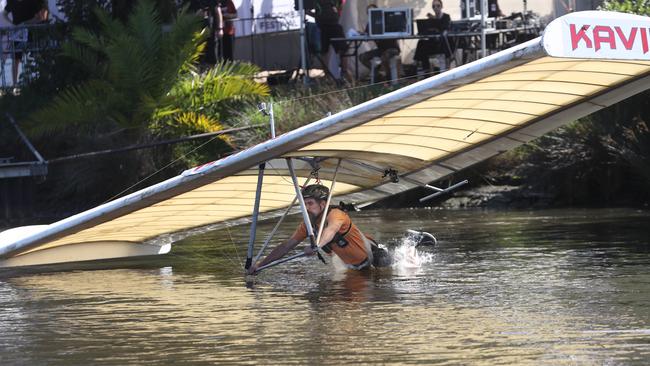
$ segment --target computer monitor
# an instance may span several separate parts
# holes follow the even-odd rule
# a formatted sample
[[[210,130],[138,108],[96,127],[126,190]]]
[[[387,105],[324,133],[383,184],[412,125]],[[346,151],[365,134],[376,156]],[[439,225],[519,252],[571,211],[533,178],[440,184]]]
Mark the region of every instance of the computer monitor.
[[[446,28],[447,24],[442,19],[434,18],[429,18],[425,19],[416,19],[416,26],[418,35],[430,35],[442,33]]]
[[[412,35],[412,9],[408,8],[373,8],[368,9],[369,29],[369,35],[379,37],[388,37]]]
[[[461,10],[461,18],[473,18],[481,15],[481,0],[461,0],[460,4]],[[487,0],[487,12],[486,16],[492,18],[499,16],[500,11],[498,3],[498,0]]]

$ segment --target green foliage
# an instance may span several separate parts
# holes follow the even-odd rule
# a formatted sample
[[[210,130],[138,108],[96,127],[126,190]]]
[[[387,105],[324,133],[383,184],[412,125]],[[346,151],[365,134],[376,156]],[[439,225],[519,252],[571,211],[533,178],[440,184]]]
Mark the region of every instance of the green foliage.
[[[269,93],[267,86],[254,81],[253,75],[259,71],[256,67],[242,63],[226,63],[204,73],[198,73],[197,61],[203,49],[205,36],[201,29],[201,21],[194,14],[178,13],[170,23],[164,23],[154,2],[141,0],[129,5],[133,12],[123,19],[108,13],[116,10],[96,8],[92,14],[92,26],[78,26],[66,29],[67,42],[62,47],[59,56],[50,55],[39,66],[46,65],[39,78],[25,88],[20,97],[0,98],[0,108],[9,103],[14,116],[28,115],[29,119],[20,118],[22,126],[31,132],[31,138],[48,159],[84,152],[112,149],[197,133],[217,131],[226,126],[222,122],[243,106]],[[188,166],[215,159],[232,150],[229,139],[224,136],[211,140],[194,141],[52,165],[47,181],[42,186],[49,196],[42,203],[52,202],[54,210],[65,209],[76,211],[101,202],[130,186],[130,191],[175,175]],[[41,107],[33,113],[34,104]],[[84,3],[74,2],[83,8]]]
[[[641,15],[650,16],[650,0],[605,0],[599,8],[601,10],[622,12],[625,13],[631,13]]]
[[[162,25],[153,4],[147,1],[140,1],[136,5],[133,13],[126,24],[112,18],[103,10],[97,9],[95,14],[100,24],[100,32],[95,32],[78,26],[72,33],[73,42],[66,43],[63,47],[63,55],[75,62],[91,78],[65,90],[54,98],[52,102],[32,115],[32,119],[40,129],[45,131],[73,125],[80,127],[94,128],[96,124],[107,125],[111,128],[144,129],[150,118],[176,82],[180,71],[193,69],[192,62],[198,58],[201,39],[198,33],[201,25],[193,15],[180,14],[168,33],[163,33]]]
[[[203,48],[204,34],[200,32],[201,24],[193,14],[180,13],[166,32],[153,2],[140,1],[135,6],[132,14],[125,23],[113,18],[104,10],[96,10],[95,15],[99,23],[98,32],[77,26],[72,33],[73,42],[66,43],[63,47],[63,55],[75,62],[88,79],[66,89],[53,98],[52,102],[31,116],[38,131],[44,132],[73,126],[94,131],[134,130],[136,136],[146,136],[152,133],[158,136],[175,136],[221,130],[220,119],[227,115],[225,104],[239,103],[269,94],[267,86],[254,81],[252,76],[259,71],[257,67],[242,63],[223,63],[203,74],[197,74],[196,62]]]
[[[96,22],[94,15],[94,9],[99,8],[109,11],[111,8],[111,0],[86,0],[82,1],[74,0],[57,0],[56,5],[66,17],[68,22],[77,26],[83,25],[87,27],[92,27]]]
[[[646,91],[572,123],[502,156],[491,162],[487,175],[495,177],[494,183],[518,184],[523,188],[530,188],[534,191],[553,195],[556,204],[589,204],[604,205],[625,203],[641,204],[650,198],[650,133],[647,128],[650,117],[650,92]],[[599,9],[646,15],[650,15],[650,1],[608,0]]]
[[[115,19],[126,20],[131,12],[136,1],[130,0],[57,0],[56,5],[65,15],[67,22],[78,26],[82,25],[87,28],[93,28],[97,24],[94,12],[95,8],[100,8],[111,14]],[[176,0],[155,0],[156,8],[165,22],[171,21],[175,14]]]
[[[343,89],[326,79],[312,79],[310,86],[306,87],[301,84],[291,83],[287,85],[279,85],[274,87],[268,102],[272,103],[275,117],[276,136],[282,134],[326,117],[329,112],[333,114],[394,90],[394,86],[384,86],[378,85],[372,88],[363,86],[358,88]],[[233,136],[233,143],[237,146],[247,146],[267,140],[271,137],[269,129],[269,117],[259,112],[257,105],[245,104],[236,111],[232,118],[238,125],[261,126],[256,129],[242,131]]]
[[[247,63],[229,62],[223,62],[203,74],[191,73],[184,74],[168,93],[170,102],[167,106],[157,109],[149,128],[159,134],[188,134],[219,130],[221,126],[219,120],[229,120],[232,116],[232,111],[244,103],[269,94],[268,85],[254,81],[254,75],[260,71],[256,66]]]
[[[645,92],[606,108],[588,117],[583,118],[505,154],[492,161],[486,174],[495,184],[515,184],[533,191],[552,195],[556,204],[590,204],[603,205],[624,203],[639,204],[650,198],[650,135],[647,122],[650,118],[650,93]]]

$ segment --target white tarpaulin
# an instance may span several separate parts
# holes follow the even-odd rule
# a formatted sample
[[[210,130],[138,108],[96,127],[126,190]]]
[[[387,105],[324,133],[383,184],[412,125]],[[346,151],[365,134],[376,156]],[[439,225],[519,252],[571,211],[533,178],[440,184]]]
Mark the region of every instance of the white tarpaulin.
[[[294,10],[294,0],[233,0],[238,12],[238,18],[235,22],[237,36],[246,36],[248,35],[299,29],[300,20],[298,11]]]
[[[238,12],[238,19],[236,23],[236,36],[248,36],[246,35],[299,29],[299,14],[294,8],[294,0],[233,0]],[[414,18],[425,18],[426,14],[432,12],[431,1],[395,0],[378,0],[374,1],[360,0],[347,0],[341,15],[341,22],[345,31],[351,28],[359,30],[364,28],[367,21],[366,9],[369,4],[373,3],[380,7],[408,7],[414,10]],[[499,4],[504,15],[508,15],[512,12],[521,12],[524,4],[519,0],[501,0]],[[542,15],[551,13],[552,9],[549,2],[540,0],[528,0],[528,10],[532,10]],[[450,14],[452,20],[460,19],[460,1],[446,1],[443,11]]]

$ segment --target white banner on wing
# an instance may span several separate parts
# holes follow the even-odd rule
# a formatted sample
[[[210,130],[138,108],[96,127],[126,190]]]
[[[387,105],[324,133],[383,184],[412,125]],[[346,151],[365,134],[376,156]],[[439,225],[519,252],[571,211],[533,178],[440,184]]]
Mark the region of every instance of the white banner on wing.
[[[613,12],[595,11],[588,11],[561,16],[548,25],[543,36],[543,47],[549,55],[555,57],[582,58],[650,60],[650,17]]]

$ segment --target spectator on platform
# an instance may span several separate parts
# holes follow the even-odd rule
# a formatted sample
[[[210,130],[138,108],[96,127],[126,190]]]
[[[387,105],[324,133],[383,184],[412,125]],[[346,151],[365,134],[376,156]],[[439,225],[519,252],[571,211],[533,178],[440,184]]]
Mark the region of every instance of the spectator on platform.
[[[220,26],[223,30],[223,33],[219,41],[219,59],[233,61],[235,31],[234,20],[237,16],[237,10],[232,0],[219,0],[219,5],[223,20]]]
[[[26,25],[42,23],[48,21],[49,13],[47,1],[43,0],[7,0],[6,5],[2,13],[4,18],[16,26],[21,25]],[[18,82],[18,71],[23,55],[22,49],[25,49],[28,38],[28,33],[27,29],[20,29],[9,35],[9,40],[13,42],[12,50],[14,50],[14,58],[12,68],[12,80],[15,92]]]
[[[376,48],[359,55],[359,61],[366,67],[370,69],[371,67],[371,60],[374,58],[380,58],[383,71],[386,76],[390,75],[390,60],[391,58],[400,54],[400,48],[397,39],[385,39],[383,40],[375,40]],[[367,10],[378,7],[374,4],[369,4]],[[369,34],[369,26],[367,25],[364,33]]]
[[[451,49],[446,34],[449,29],[451,22],[450,16],[442,11],[443,5],[442,0],[433,0],[432,3],[434,14],[427,13],[427,17],[431,19],[439,19],[441,25],[439,31],[443,36],[432,38],[419,40],[415,50],[414,60],[420,63],[425,72],[431,72],[431,67],[429,59],[431,55],[439,55],[444,57],[438,57],[440,65],[439,66],[441,72],[447,69],[446,61],[451,55]]]

